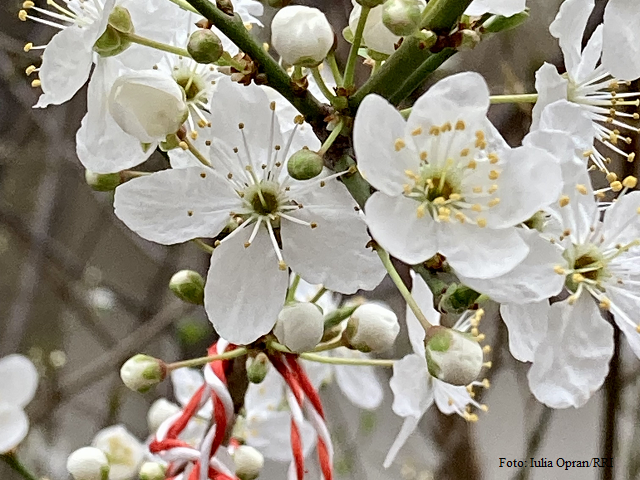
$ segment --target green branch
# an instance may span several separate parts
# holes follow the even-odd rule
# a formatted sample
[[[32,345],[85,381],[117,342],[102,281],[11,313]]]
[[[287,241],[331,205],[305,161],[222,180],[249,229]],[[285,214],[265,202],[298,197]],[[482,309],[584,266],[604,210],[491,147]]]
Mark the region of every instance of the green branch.
[[[9,467],[26,480],[39,480],[39,478],[30,472],[17,458],[14,453],[9,453],[5,454],[0,454],[0,457]]]
[[[266,75],[268,85],[274,88],[293,104],[296,109],[302,114],[309,123],[316,124],[321,123],[326,115],[321,104],[306,90],[297,92],[291,79],[287,73],[251,35],[238,15],[232,17],[219,10],[214,4],[207,0],[186,0],[190,5],[211,22],[224,34],[229,38],[260,67],[260,71]]]

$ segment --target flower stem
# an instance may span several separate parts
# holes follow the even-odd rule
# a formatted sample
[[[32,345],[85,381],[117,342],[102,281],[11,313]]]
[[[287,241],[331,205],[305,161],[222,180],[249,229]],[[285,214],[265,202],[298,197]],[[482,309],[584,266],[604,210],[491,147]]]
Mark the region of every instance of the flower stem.
[[[353,86],[355,75],[355,68],[358,55],[367,18],[370,11],[369,7],[362,6],[361,12],[356,29],[352,45],[349,53],[345,70],[344,81],[344,86],[347,88]]]
[[[340,120],[336,127],[333,130],[323,144],[317,153],[322,156],[327,152],[339,135],[342,129],[344,124],[343,120]]]
[[[203,357],[171,363],[166,365],[167,369],[169,372],[180,368],[201,366],[214,361],[228,360],[240,357],[246,355],[249,350],[245,347],[239,347],[235,349],[218,355]]]
[[[336,348],[348,346],[343,337],[344,336],[340,336],[336,339],[331,341],[317,346],[311,353],[321,352],[336,349]]]
[[[423,327],[426,332],[432,325],[426,318],[397,271],[391,261],[389,254],[379,246],[375,245],[375,249],[390,277],[405,300],[407,304]]]
[[[490,100],[491,104],[517,103],[536,103],[538,99],[538,94],[521,94],[519,95],[496,95],[490,96]]]
[[[5,454],[0,454],[0,457],[9,467],[26,480],[39,480],[39,478],[28,470],[18,459],[15,454],[11,453],[7,453]]]
[[[330,67],[335,81],[338,86],[343,86],[343,79],[342,74],[338,66],[334,51],[331,51],[327,56],[327,61]]]
[[[328,291],[326,287],[322,286],[310,301],[310,303],[315,303]]]
[[[187,50],[182,48],[160,42],[153,40],[131,33],[124,33],[120,32],[120,35],[132,42],[137,44],[146,46],[170,53],[171,53],[189,58],[191,57]]]
[[[207,244],[202,240],[198,238],[192,240],[194,243],[204,251],[210,254],[212,254],[215,248]]]
[[[334,104],[337,97],[334,93],[332,93],[326,84],[318,68],[318,67],[311,68],[313,78],[315,79],[318,86],[323,94],[327,99],[330,103]]]
[[[298,286],[301,279],[299,275],[295,273],[292,283],[287,292],[286,301],[286,303],[294,302],[295,298],[295,294]]]
[[[211,163],[210,162],[189,140],[189,139],[185,137],[183,141],[187,145],[188,149],[202,164],[206,166],[211,167]]]
[[[228,52],[224,52],[223,56],[220,57],[215,63],[216,65],[221,66],[225,66],[232,67],[240,72],[246,72],[246,65],[241,62],[234,59]]]
[[[324,356],[312,353],[303,353],[298,356],[303,359],[319,363],[338,365],[361,366],[393,367],[395,360],[359,358],[350,358],[332,357]]]
[[[195,13],[200,13],[188,3],[184,0],[168,0],[170,1],[181,8],[192,12]]]

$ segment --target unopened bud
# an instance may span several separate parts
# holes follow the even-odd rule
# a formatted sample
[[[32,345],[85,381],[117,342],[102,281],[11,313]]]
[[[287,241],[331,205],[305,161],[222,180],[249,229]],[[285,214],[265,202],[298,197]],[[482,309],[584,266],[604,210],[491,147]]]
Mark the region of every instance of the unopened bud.
[[[457,50],[470,50],[476,47],[481,41],[481,37],[476,31],[468,29],[460,30],[461,39]]]
[[[351,347],[363,352],[380,352],[389,349],[393,344],[399,332],[400,328],[396,314],[389,309],[380,305],[372,303],[365,303],[356,309],[349,320],[345,332],[346,337]]]
[[[85,170],[85,178],[86,182],[93,190],[100,191],[112,191],[123,182],[120,173],[113,173],[101,174],[93,172],[89,170]]]
[[[121,6],[115,6],[109,16],[108,24],[105,31],[94,44],[94,49],[101,57],[108,57],[117,55],[125,51],[131,45],[131,41],[127,38],[127,34],[134,34],[134,27],[131,16],[128,10]]]
[[[255,357],[251,357],[247,358],[246,365],[247,378],[251,383],[258,384],[262,382],[268,373],[270,364],[267,356],[263,352],[259,352]]]
[[[447,287],[446,292],[441,297],[438,304],[439,310],[446,313],[462,313],[474,305],[480,296],[480,294],[474,290],[464,285],[453,283]]]
[[[259,451],[252,447],[244,445],[241,445],[235,449],[233,456],[233,460],[236,466],[235,475],[241,480],[255,480],[260,474],[264,465],[264,457]]]
[[[165,363],[160,360],[150,356],[142,354],[137,354],[125,362],[121,368],[120,375],[123,382],[129,389],[142,393],[147,392],[150,388],[164,380],[166,376],[167,370]]]
[[[318,9],[304,6],[292,5],[283,8],[277,12],[272,21],[272,44],[285,62],[291,65],[307,67],[315,67],[321,63],[333,46],[334,40],[334,34],[332,28],[325,15]]]
[[[530,15],[528,9],[509,17],[498,15],[492,16],[482,24],[482,29],[488,33],[495,33],[510,30],[518,27],[528,20]]]
[[[426,357],[429,373],[436,378],[453,385],[467,385],[476,380],[483,366],[483,349],[471,335],[441,326],[433,326],[428,330],[425,341]]]
[[[203,64],[207,64],[215,62],[221,57],[224,51],[224,48],[220,39],[214,32],[209,29],[198,29],[191,34],[187,45],[187,50],[195,62]]]
[[[296,304],[286,305],[280,312],[276,323],[273,332],[280,343],[284,345],[294,352],[303,352],[311,350],[316,347],[322,338],[324,329],[324,320],[321,312],[317,306],[311,303],[294,303]]]
[[[205,282],[202,276],[197,272],[190,270],[180,270],[170,278],[169,287],[171,290],[177,297],[186,302],[198,305],[204,305],[204,290]]]
[[[322,172],[324,164],[322,156],[317,153],[306,148],[303,148],[292,155],[289,159],[287,165],[287,171],[291,177],[297,180],[308,180],[317,176]]]
[[[99,449],[92,447],[84,447],[75,451],[68,457],[66,467],[68,471],[75,480],[108,480],[110,468],[108,460],[105,454]]]
[[[141,467],[139,473],[139,480],[165,480],[166,467],[159,463],[155,462],[145,462]]]
[[[386,0],[383,6],[383,12],[382,16],[384,25],[394,34],[400,36],[410,35],[417,30],[420,25],[423,5],[419,0]]]

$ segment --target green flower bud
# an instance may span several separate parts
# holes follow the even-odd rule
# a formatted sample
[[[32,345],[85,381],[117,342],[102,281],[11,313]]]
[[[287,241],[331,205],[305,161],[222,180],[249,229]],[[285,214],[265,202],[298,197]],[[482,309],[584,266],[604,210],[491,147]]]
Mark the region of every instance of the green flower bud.
[[[112,191],[123,182],[120,173],[99,174],[85,169],[85,179],[87,184],[93,189],[97,191]]]
[[[205,282],[202,276],[197,272],[190,270],[182,270],[173,275],[169,283],[169,287],[171,290],[177,297],[186,302],[198,305],[204,305],[204,290]]]
[[[155,462],[145,462],[141,467],[139,471],[139,480],[165,480],[166,467],[159,463]]]
[[[314,304],[305,302],[286,305],[280,312],[276,323],[274,327],[273,332],[280,343],[288,347],[291,351],[300,353],[311,350],[316,347],[321,340],[324,330],[324,321],[323,316],[319,308]]]
[[[251,383],[258,384],[262,382],[268,373],[270,364],[267,356],[263,352],[259,352],[255,357],[248,357],[246,361],[246,366],[247,378]]]
[[[287,164],[287,169],[290,176],[297,180],[307,180],[316,177],[322,172],[324,163],[322,156],[315,152],[305,148],[304,148],[292,154]]]
[[[109,476],[110,466],[106,455],[99,449],[92,447],[84,447],[75,451],[68,457],[66,466],[67,470],[75,480],[108,480]]]
[[[461,38],[459,43],[458,50],[470,50],[476,47],[480,43],[481,39],[480,34],[473,30],[468,29],[464,29],[460,31]]]
[[[420,25],[422,13],[422,3],[418,0],[387,0],[384,4],[382,17],[384,25],[394,34],[400,36],[404,36],[409,35],[416,31]]]
[[[364,7],[374,8],[375,7],[383,4],[385,0],[356,0],[357,3]]]
[[[474,305],[480,296],[480,294],[474,290],[464,285],[453,283],[448,286],[447,289],[440,299],[438,306],[440,311],[447,313],[455,313],[460,314]]]
[[[352,348],[364,352],[381,352],[389,349],[393,344],[399,332],[400,328],[397,317],[394,312],[383,306],[373,303],[365,303],[356,309],[349,320],[344,334],[346,339]]]
[[[187,50],[195,62],[203,64],[207,64],[215,62],[222,56],[224,49],[220,38],[212,31],[208,29],[198,29],[191,34],[187,46]]]
[[[496,33],[509,30],[516,28],[526,22],[530,16],[528,8],[526,10],[508,17],[497,15],[491,17],[481,25],[485,33]]]
[[[108,57],[117,55],[125,51],[132,44],[125,35],[134,33],[134,26],[129,12],[126,8],[116,5],[109,16],[108,24],[105,31],[98,39],[94,45],[94,49],[101,57]]]
[[[427,331],[425,341],[426,357],[429,373],[436,378],[453,385],[467,385],[476,380],[483,366],[483,352],[482,348],[472,335],[464,333],[442,326],[433,326]]]
[[[331,311],[324,316],[324,325],[325,331],[339,325],[343,321],[350,317],[359,305],[351,305],[349,306],[345,306]]]
[[[420,40],[420,44],[421,48],[426,49],[430,48],[437,42],[438,36],[435,32],[430,30],[424,29],[414,34]]]
[[[124,384],[129,388],[140,393],[145,393],[152,387],[161,382],[166,378],[167,370],[165,363],[160,360],[150,356],[142,354],[137,354],[125,362],[121,368],[120,373],[121,378]]]
[[[241,480],[254,480],[258,478],[264,466],[264,457],[259,451],[252,447],[245,445],[241,445],[235,449],[233,456],[233,460],[236,466],[235,475]]]

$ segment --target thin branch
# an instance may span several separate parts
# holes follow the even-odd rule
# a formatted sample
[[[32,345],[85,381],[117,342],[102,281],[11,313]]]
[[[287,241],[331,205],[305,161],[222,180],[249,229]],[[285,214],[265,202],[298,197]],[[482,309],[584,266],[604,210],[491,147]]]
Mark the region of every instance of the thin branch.
[[[528,459],[535,457],[548,431],[553,414],[553,410],[543,405],[543,409],[538,418],[537,424],[528,439],[525,457],[525,466]],[[527,467],[521,467],[518,472],[514,477],[514,480],[527,480],[532,470],[531,465]]]
[[[608,377],[605,384],[605,400],[603,403],[603,410],[602,421],[603,421],[601,441],[600,447],[601,451],[601,458],[613,459],[615,455],[616,439],[617,415],[622,387],[621,383],[622,377],[620,343],[621,336],[619,328],[614,328],[614,353],[610,363],[610,368]],[[602,480],[613,480],[615,471],[613,468],[602,468],[600,471]],[[608,320],[614,325],[613,319],[611,314],[607,312]]]

